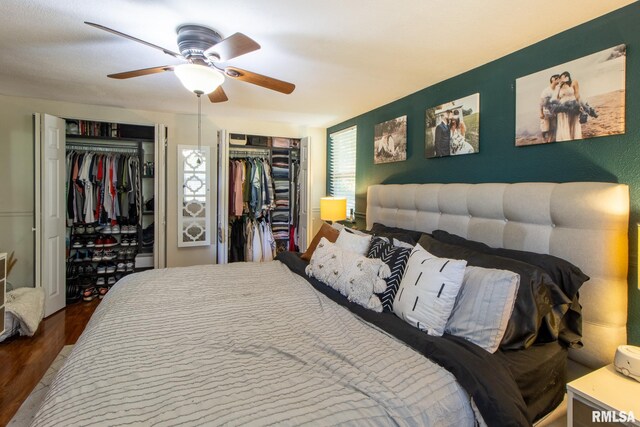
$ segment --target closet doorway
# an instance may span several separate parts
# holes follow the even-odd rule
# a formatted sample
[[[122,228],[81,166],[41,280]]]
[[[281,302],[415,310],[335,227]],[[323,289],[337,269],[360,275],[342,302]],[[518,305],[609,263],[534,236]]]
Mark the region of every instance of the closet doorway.
[[[63,118],[37,112],[34,116],[34,157],[35,185],[34,198],[35,282],[45,290],[45,317],[65,307],[68,297],[67,289],[80,290],[92,289],[94,297],[104,296],[110,286],[127,274],[151,268],[163,268],[166,264],[166,158],[167,130],[163,124],[143,125]]]
[[[309,225],[308,156],[309,138],[261,136],[232,133],[222,130],[218,132],[217,263],[222,264],[240,261],[270,261],[278,253],[284,251],[305,251],[307,246]]]

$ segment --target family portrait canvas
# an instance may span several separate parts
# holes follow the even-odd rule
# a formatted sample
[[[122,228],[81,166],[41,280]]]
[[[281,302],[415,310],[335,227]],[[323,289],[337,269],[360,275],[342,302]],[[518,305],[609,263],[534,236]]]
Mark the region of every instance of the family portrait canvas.
[[[402,161],[406,160],[407,150],[407,115],[375,125],[374,132],[374,164]]]
[[[522,146],[583,139],[601,136],[621,134],[625,133],[625,88],[626,46],[623,44],[516,79],[516,125],[515,146]]]
[[[476,153],[479,152],[479,92],[426,110],[425,156],[429,158]]]

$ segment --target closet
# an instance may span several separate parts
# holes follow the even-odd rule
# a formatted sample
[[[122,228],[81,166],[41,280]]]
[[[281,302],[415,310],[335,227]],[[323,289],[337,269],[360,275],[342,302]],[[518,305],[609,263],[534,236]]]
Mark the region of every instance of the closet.
[[[229,134],[220,130],[218,146],[218,263],[246,261],[270,261],[278,252],[304,250],[307,242],[307,193],[307,168],[308,138],[289,138],[236,134]]]
[[[34,118],[35,136],[35,195],[36,213],[34,221],[36,256],[36,283],[45,289],[45,315],[49,315],[70,303],[82,299],[89,300],[104,296],[117,281],[128,274],[150,268],[164,267],[165,262],[164,217],[166,127],[160,125],[150,126],[60,118],[52,116],[35,114]]]

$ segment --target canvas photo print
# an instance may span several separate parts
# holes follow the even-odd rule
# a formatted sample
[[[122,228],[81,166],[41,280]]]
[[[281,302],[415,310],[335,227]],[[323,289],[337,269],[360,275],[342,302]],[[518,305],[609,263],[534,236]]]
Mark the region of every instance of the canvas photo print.
[[[386,163],[402,161],[406,160],[407,150],[407,115],[375,125],[374,132],[374,164]]]
[[[621,134],[625,133],[625,88],[626,46],[623,44],[516,79],[516,125],[515,146],[522,146],[584,139],[602,136]]]
[[[479,92],[472,95],[431,108],[426,110],[425,156],[429,158],[476,153],[479,152]]]

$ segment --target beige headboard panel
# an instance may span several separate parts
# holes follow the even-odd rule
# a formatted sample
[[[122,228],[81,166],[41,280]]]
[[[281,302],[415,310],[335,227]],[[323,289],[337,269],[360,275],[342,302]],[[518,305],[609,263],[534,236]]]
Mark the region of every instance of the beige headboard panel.
[[[581,268],[591,279],[584,284],[580,292],[580,300],[583,306],[583,336],[584,348],[570,351],[570,358],[592,368],[611,363],[617,346],[626,343],[629,194],[628,185],[591,182],[568,183],[413,184],[399,185],[375,185],[368,188],[367,201],[367,229],[375,222],[425,232],[441,229],[492,246],[550,254],[566,259]]]

